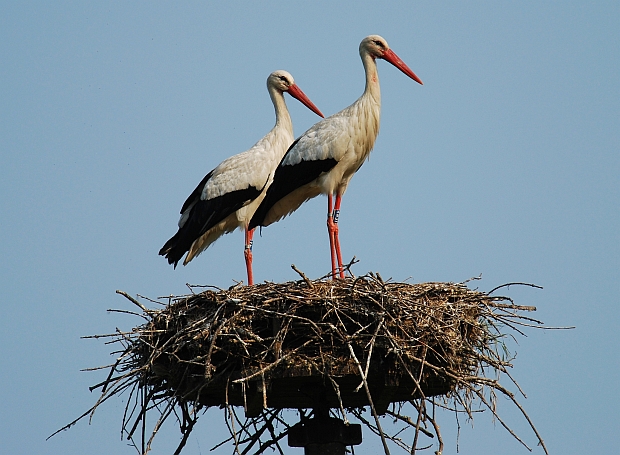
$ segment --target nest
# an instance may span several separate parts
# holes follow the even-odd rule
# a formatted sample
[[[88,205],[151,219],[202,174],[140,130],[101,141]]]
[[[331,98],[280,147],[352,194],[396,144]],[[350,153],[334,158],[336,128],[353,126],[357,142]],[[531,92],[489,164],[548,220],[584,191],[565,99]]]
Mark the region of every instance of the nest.
[[[101,335],[122,346],[106,380],[90,389],[102,388],[100,399],[92,408],[65,428],[91,413],[108,398],[129,391],[122,427],[127,438],[145,455],[162,423],[171,415],[176,415],[183,436],[176,453],[180,453],[201,412],[213,407],[223,408],[236,452],[260,454],[270,447],[281,450],[279,443],[291,428],[282,411],[287,408],[298,409],[303,420],[311,413],[305,409],[334,408],[331,412],[347,421],[351,415],[380,437],[388,454],[388,439],[409,452],[421,449],[421,439],[428,436],[441,454],[444,445],[435,418],[435,406],[447,407],[472,418],[477,406],[488,409],[513,436],[526,445],[497,414],[495,404],[496,391],[508,397],[524,415],[546,453],[545,444],[512,392],[499,383],[500,374],[508,374],[511,360],[502,341],[508,329],[521,333],[517,326],[542,324],[521,314],[536,308],[517,305],[509,298],[485,293],[469,289],[466,283],[434,283],[412,284],[383,281],[378,274],[332,281],[310,280],[301,273],[302,281],[251,286],[235,286],[227,290],[212,288],[187,296],[167,298],[168,302],[151,301],[163,306],[153,311],[125,293],[119,292],[141,308],[145,323],[129,332]],[[381,414],[413,430],[412,441],[405,441],[399,431],[391,435],[381,428]],[[148,438],[145,432],[146,412],[158,409],[159,418]],[[274,423],[282,429],[277,434]],[[245,420],[238,414],[243,409]]]

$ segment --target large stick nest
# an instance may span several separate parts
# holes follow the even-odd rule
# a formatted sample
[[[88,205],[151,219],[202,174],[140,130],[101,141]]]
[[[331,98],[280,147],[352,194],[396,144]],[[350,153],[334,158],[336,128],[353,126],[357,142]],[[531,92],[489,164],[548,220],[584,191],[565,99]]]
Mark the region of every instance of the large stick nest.
[[[511,364],[502,341],[507,329],[519,331],[516,326],[541,323],[520,314],[536,308],[516,305],[509,298],[469,289],[465,283],[429,283],[415,284],[384,282],[378,274],[332,281],[309,280],[300,272],[303,280],[281,284],[269,283],[253,286],[236,286],[226,290],[212,288],[190,296],[172,297],[154,311],[123,292],[119,292],[141,308],[145,323],[128,332],[105,335],[123,346],[105,381],[92,388],[102,387],[101,398],[90,411],[109,398],[127,390],[131,391],[123,421],[123,429],[130,441],[142,430],[140,453],[146,453],[163,420],[175,412],[183,435],[177,454],[185,444],[201,410],[214,406],[223,407],[235,446],[261,453],[268,447],[277,447],[290,428],[280,410],[329,407],[346,421],[349,413],[381,437],[387,453],[387,439],[408,450],[420,449],[419,436],[437,437],[440,454],[444,446],[433,414],[436,403],[472,415],[473,403],[488,409],[520,441],[495,412],[495,391],[503,393],[521,410],[546,453],[543,442],[513,394],[497,381]],[[416,431],[412,443],[382,431],[379,416],[386,414]],[[158,409],[161,416],[147,439],[144,427],[146,410]],[[412,404],[413,418],[401,413],[405,403]],[[244,407],[246,422],[239,419],[233,406]],[[273,422],[280,422],[285,429],[277,435],[273,430]],[[368,406],[372,419],[363,416],[363,408]]]

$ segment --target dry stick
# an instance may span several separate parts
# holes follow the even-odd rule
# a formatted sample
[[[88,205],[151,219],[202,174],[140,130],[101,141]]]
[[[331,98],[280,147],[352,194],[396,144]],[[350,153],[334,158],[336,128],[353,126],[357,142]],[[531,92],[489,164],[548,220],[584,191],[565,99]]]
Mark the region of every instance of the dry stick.
[[[205,361],[205,378],[209,378],[211,375],[211,356],[217,340],[219,334],[224,327],[224,321],[218,327],[212,337],[212,340],[207,353]]]
[[[407,428],[402,428],[388,438],[393,441],[398,441],[402,442],[403,445],[406,445],[403,440],[399,437],[398,438],[399,435],[407,430]],[[432,444],[428,446],[420,449],[420,450],[424,450],[432,446]]]
[[[129,336],[135,335],[135,334],[131,332],[119,332],[121,331],[109,334],[90,335],[88,336],[81,336],[80,339],[92,339],[107,338],[111,338],[118,337],[120,333],[122,333]],[[116,342],[118,342],[121,340],[115,339],[108,343],[112,344]]]
[[[236,433],[240,436],[238,437],[243,437],[243,433],[245,432],[245,433],[249,434],[248,430],[247,429],[247,425],[245,425],[237,415],[235,408],[231,406],[235,420],[240,427],[240,431]],[[240,442],[239,440],[239,444],[242,444],[241,440]],[[245,420],[247,421],[247,417]]]
[[[140,294],[136,294],[138,298],[142,298],[148,301],[161,306],[166,306],[166,304],[160,301],[164,299],[168,299],[168,304],[172,303],[171,302],[171,299],[175,297],[171,295],[169,296],[158,297],[159,300],[157,300],[152,299],[148,297],[144,296]]]
[[[442,455],[444,446],[443,440],[441,436],[441,433],[439,427],[434,418],[435,417],[431,418],[425,411],[425,414],[428,419],[432,424],[435,430],[438,439],[439,447],[438,451],[435,452],[435,455]]]
[[[359,361],[356,356],[350,341],[347,340],[347,344],[350,352],[357,366],[361,376],[366,393],[372,412],[374,418],[378,429],[380,433],[381,438],[384,449],[386,455],[391,455],[382,429],[380,424],[379,419],[374,406],[369,388],[364,371]]]
[[[502,288],[511,286],[512,285],[518,285],[527,286],[539,289],[543,289],[543,287],[534,284],[521,282],[510,282],[512,283],[507,283],[496,287],[494,288],[490,291],[485,294],[489,295],[491,294],[495,291]]]
[[[145,449],[145,444],[146,422],[146,408],[148,407],[147,394],[147,386],[146,381],[142,388],[142,408],[141,417],[142,421],[141,436],[142,446],[141,444],[142,450],[142,454],[146,454]]]
[[[217,290],[217,291],[222,293],[223,289],[217,286],[213,285],[202,285],[187,283],[185,283],[186,286],[191,289],[192,288],[209,288]],[[170,298],[174,298],[176,297],[171,295],[171,296],[158,297],[161,299]]]
[[[388,410],[385,413],[395,418],[396,419],[406,423],[410,426],[414,428],[415,424],[411,418],[395,412]],[[430,438],[434,438],[434,434],[422,427],[420,427],[420,431],[426,436]]]
[[[235,452],[240,455],[239,448],[239,443],[237,438],[237,434],[235,429],[234,418],[231,407],[229,403],[228,397],[228,393],[229,383],[227,378],[227,381],[225,391],[225,403],[226,409],[230,418],[232,428],[228,426],[228,422],[226,418],[226,420],[229,431],[234,440],[235,446]]]
[[[476,277],[472,277],[458,284],[462,284],[463,285],[471,281],[481,280],[482,278],[482,272],[480,275]]]
[[[509,310],[515,310],[526,311],[530,312],[537,311],[537,307],[533,306],[528,306],[512,304],[505,304],[497,302],[493,303],[494,308]],[[496,298],[506,299],[506,297],[493,297]],[[527,318],[524,316],[519,316],[519,317],[523,318]],[[540,322],[542,325],[542,322],[538,321],[535,322]]]
[[[267,389],[265,379],[264,370],[261,374],[262,387],[263,403],[263,409],[267,409]]]
[[[330,380],[335,391],[337,395],[338,400],[341,413],[342,414],[345,425],[349,425],[349,422],[346,415],[341,397],[340,390],[338,383],[329,375],[328,377]]]
[[[276,436],[274,430],[273,426],[271,422],[267,422],[266,424],[272,438],[271,443],[276,445],[277,448],[280,453],[280,455],[284,455],[284,454],[281,447],[280,446],[278,441],[285,435],[283,434],[278,435],[280,436]]]
[[[507,370],[503,370],[502,372],[508,376],[512,383],[516,386],[518,390],[524,398],[528,398],[527,397],[525,393],[517,382],[510,374]]]
[[[107,312],[110,313],[116,313],[127,314],[140,317],[149,322],[149,318],[144,315],[133,311],[116,309],[108,309]]]
[[[209,451],[213,451],[217,449],[233,439],[233,437],[231,436],[212,447]],[[250,441],[251,440],[243,440],[242,443]],[[243,452],[242,455],[243,455],[247,452]]]
[[[411,455],[415,455],[416,448],[420,430],[420,426],[422,418],[422,413],[421,409],[416,409],[418,410],[418,414],[415,426],[414,440],[413,441],[411,451]],[[421,408],[424,401],[421,400]],[[417,408],[415,405],[413,406]]]
[[[242,389],[243,400],[244,406],[244,410],[247,415],[248,408],[247,403],[246,387],[246,383],[244,382],[241,383]]]
[[[46,438],[46,442],[48,440],[57,434],[70,428],[83,418],[90,414],[91,412],[95,410],[98,404],[96,404],[77,418],[68,424],[59,429]]]
[[[184,433],[182,439],[173,455],[179,455],[186,444],[190,434],[197,419],[191,421],[188,427]]]
[[[139,386],[137,381],[134,383],[129,395],[123,414],[122,422],[121,427],[121,441],[123,438],[123,432],[127,433],[127,426],[132,418],[137,407],[137,398],[134,399],[134,392],[137,396],[139,393]],[[132,402],[135,403],[130,413],[129,409]]]
[[[358,261],[354,255],[353,257],[349,263],[345,265],[343,265],[343,271],[348,271],[352,278],[355,278],[355,276],[351,271],[351,266],[359,262],[359,259]]]
[[[116,293],[122,295],[139,307],[146,313],[149,314],[153,312],[147,308],[142,304],[125,292],[120,290],[116,290]]]
[[[314,286],[311,280],[301,271],[294,265],[296,264],[291,264],[291,268],[300,275],[310,289],[314,288]]]
[[[518,320],[512,321],[512,323],[520,326],[533,328],[541,330],[571,330],[576,328],[576,326],[561,326],[557,327],[545,326],[541,326],[541,324],[545,324],[541,321],[540,321],[519,315],[502,315],[501,318],[502,322],[505,322],[504,318],[515,318],[533,321],[537,325],[525,323]]]
[[[117,358],[114,364],[110,370],[110,372],[108,376],[104,382],[99,385],[103,385],[102,393],[105,393],[107,386],[111,379],[111,377],[116,368],[124,357],[129,354],[129,348],[125,350],[125,351],[122,355]],[[95,390],[91,386],[90,391]]]
[[[163,423],[172,412],[174,409],[174,402],[167,402],[167,404],[160,416],[153,429],[144,452],[145,454],[149,452],[151,447],[152,442],[159,429]],[[178,454],[178,450],[175,454],[176,455]]]
[[[380,314],[380,320],[370,342],[369,343],[370,347],[369,348],[369,352],[366,364],[364,375],[367,377],[369,371],[370,363],[371,358],[373,349],[377,335],[382,326],[384,321],[384,317],[383,314]]]
[[[113,390],[107,392],[102,392],[99,398],[93,407],[91,408],[89,422],[91,422],[95,411],[98,406],[111,397],[121,392],[131,384],[138,381],[132,378],[126,379],[130,375],[128,374],[114,381]],[[136,372],[140,370],[135,370],[130,373]],[[119,385],[117,384],[122,383]]]

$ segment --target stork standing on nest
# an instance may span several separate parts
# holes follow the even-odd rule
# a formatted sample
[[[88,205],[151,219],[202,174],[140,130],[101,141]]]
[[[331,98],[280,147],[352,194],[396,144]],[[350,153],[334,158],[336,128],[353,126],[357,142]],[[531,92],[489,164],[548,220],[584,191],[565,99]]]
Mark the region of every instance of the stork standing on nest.
[[[158,253],[163,256],[176,268],[177,264],[186,253],[183,265],[187,264],[221,236],[238,228],[245,229],[245,247],[244,252],[249,286],[253,284],[252,260],[252,247],[253,229],[248,228],[249,221],[264,197],[266,192],[272,181],[274,170],[294,138],[292,122],[283,95],[286,91],[318,115],[324,117],[320,111],[295,83],[290,73],[280,70],[271,73],[267,80],[267,87],[276,112],[276,124],[269,133],[248,150],[225,160],[205,176],[182,206],[178,232],[166,242]]]
[[[362,40],[359,50],[365,71],[366,81],[364,93],[354,104],[314,125],[292,144],[276,170],[273,181],[250,223],[250,229],[260,226],[268,226],[296,210],[306,201],[321,194],[326,194],[328,198],[328,212],[327,223],[329,235],[333,278],[344,278],[344,273],[337,225],[342,197],[351,178],[364,162],[372,149],[379,130],[380,116],[380,88],[376,62],[377,58],[386,60],[418,83],[423,83],[406,64],[390,49],[385,39],[377,35],[370,35]]]

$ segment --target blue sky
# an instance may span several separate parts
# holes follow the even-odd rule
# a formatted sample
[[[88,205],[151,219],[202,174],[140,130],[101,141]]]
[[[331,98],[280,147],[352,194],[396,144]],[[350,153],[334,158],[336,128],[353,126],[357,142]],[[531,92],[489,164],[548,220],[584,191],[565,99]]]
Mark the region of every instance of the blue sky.
[[[536,317],[553,326],[576,325],[572,331],[530,331],[511,347],[518,352],[513,373],[529,397],[523,403],[553,454],[612,453],[618,448],[620,362],[618,357],[620,225],[619,206],[620,146],[620,7],[618,2],[430,2],[264,2],[172,3],[155,2],[4,2],[0,19],[0,146],[1,282],[4,300],[0,325],[1,443],[2,453],[79,454],[135,453],[119,437],[123,400],[106,403],[93,418],[46,442],[44,438],[91,406],[97,397],[87,390],[105,375],[78,370],[110,363],[109,346],[79,337],[130,328],[140,321],[105,311],[109,308],[130,309],[115,289],[151,297],[188,292],[185,283],[227,286],[245,278],[242,233],[228,234],[186,267],[171,268],[156,252],[175,231],[179,207],[203,176],[227,156],[246,150],[272,127],[275,116],[264,84],[270,72],[284,68],[326,116],[351,104],[363,92],[363,70],[356,48],[367,34],[380,34],[425,83],[421,87],[385,62],[379,62],[383,106],[381,131],[370,159],[355,176],[343,200],[340,224],[343,255],[360,259],[355,274],[377,271],[398,281],[460,281],[482,274],[474,285],[485,291],[505,282],[524,281],[544,286],[543,290],[511,287],[507,293],[520,304],[537,306]],[[329,250],[325,224],[326,200],[321,196],[254,238],[255,280],[297,280],[291,262],[313,278],[329,271]],[[460,453],[528,453],[488,416],[481,415],[473,426],[461,421]],[[203,416],[183,453],[206,454],[222,437],[221,413],[214,409]],[[511,404],[500,399],[499,410],[531,446],[537,442]],[[298,136],[318,119],[303,105],[287,98]],[[153,453],[172,453],[180,435],[171,425],[156,440]],[[455,416],[447,414],[440,420],[448,453],[456,452]],[[355,453],[378,453],[380,443],[367,435]]]

